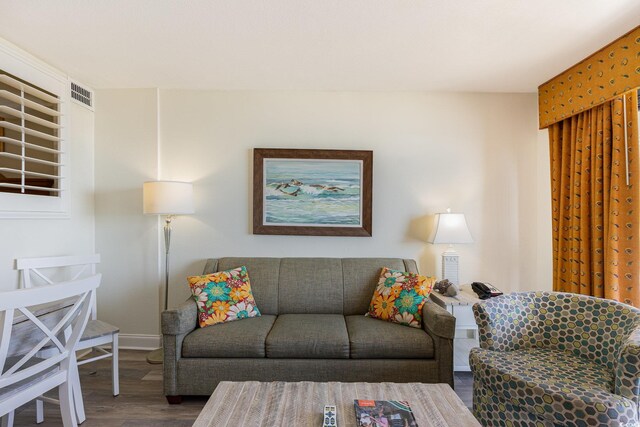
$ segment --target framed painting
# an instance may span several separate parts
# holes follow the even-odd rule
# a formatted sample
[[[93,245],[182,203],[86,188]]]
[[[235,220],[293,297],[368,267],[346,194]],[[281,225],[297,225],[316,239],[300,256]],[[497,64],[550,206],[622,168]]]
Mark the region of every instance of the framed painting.
[[[254,148],[253,234],[290,235],[353,236],[372,236],[372,151],[354,150],[276,149]]]

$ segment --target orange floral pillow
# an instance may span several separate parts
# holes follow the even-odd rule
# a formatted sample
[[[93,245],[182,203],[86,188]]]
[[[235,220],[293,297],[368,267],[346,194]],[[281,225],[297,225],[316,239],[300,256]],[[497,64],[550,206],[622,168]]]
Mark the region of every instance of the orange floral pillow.
[[[413,327],[420,328],[422,323],[422,308],[430,294],[436,279],[432,277],[426,277],[418,274],[392,270],[386,267],[382,269],[378,284],[372,298],[367,316]]]
[[[198,307],[198,318],[200,327],[231,321],[260,316],[260,312],[257,307],[252,293],[247,268],[243,266],[235,269],[199,276],[192,276],[187,278],[191,290]]]

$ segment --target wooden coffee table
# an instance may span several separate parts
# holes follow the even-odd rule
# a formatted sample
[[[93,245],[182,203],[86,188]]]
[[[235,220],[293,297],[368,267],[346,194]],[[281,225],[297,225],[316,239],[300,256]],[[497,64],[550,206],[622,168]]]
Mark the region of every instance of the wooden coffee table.
[[[403,383],[275,382],[251,382],[221,382],[215,390],[195,422],[194,427],[244,427],[262,426],[266,427],[293,426],[318,427],[322,426],[324,404],[336,404],[338,427],[357,427],[354,412],[353,399],[385,400],[404,400],[409,402],[419,427],[441,427],[450,426],[463,427],[480,425],[448,384]]]

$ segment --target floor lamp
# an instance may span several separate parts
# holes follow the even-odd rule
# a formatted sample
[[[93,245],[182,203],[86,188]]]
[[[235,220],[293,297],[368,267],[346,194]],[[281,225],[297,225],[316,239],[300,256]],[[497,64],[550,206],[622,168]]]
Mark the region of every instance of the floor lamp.
[[[192,183],[172,181],[153,181],[143,183],[143,210],[144,214],[162,215],[165,219],[164,231],[165,253],[165,277],[164,310],[166,311],[168,307],[168,292],[169,282],[171,223],[175,215],[185,215],[194,213],[193,194],[193,188]],[[163,352],[162,347],[149,353],[147,357],[147,362],[156,364],[163,363]]]
[[[448,248],[442,253],[442,279],[447,279],[455,285],[459,285],[459,254],[453,249],[453,244],[472,243],[473,239],[468,228],[464,214],[460,213],[452,213],[448,208],[446,213],[439,213],[435,215],[435,220],[434,227],[430,236],[428,242],[434,244],[449,244]]]

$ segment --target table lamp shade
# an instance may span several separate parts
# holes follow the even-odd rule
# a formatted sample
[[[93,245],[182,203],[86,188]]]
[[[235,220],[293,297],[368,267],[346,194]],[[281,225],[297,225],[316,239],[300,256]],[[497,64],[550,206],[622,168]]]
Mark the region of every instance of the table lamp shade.
[[[472,243],[473,239],[468,228],[464,214],[460,213],[440,213],[435,215],[435,222],[434,227],[428,241],[429,243],[438,244],[449,244]]]
[[[169,215],[182,215],[194,213],[193,192],[193,188],[192,183],[172,181],[153,181],[143,183],[143,212],[146,214]]]

